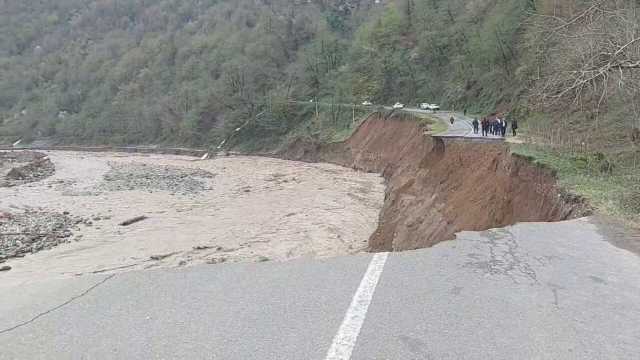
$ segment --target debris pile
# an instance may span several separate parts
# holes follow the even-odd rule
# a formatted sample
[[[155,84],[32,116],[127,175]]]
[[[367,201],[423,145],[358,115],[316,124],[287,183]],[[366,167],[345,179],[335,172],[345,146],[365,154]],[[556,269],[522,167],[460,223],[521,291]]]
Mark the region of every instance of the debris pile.
[[[104,175],[103,183],[99,186],[99,190],[104,191],[120,191],[139,190],[151,192],[158,191],[163,191],[185,195],[190,194],[195,194],[209,189],[205,180],[214,178],[215,174],[209,172],[201,169],[194,169],[175,166],[161,166],[149,165],[141,163],[115,163],[113,162],[108,165],[112,168],[108,173]]]
[[[49,249],[62,243],[70,242],[73,234],[72,232],[78,225],[89,222],[82,218],[72,216],[67,213],[62,213],[50,212],[42,210],[27,210],[23,212],[15,213],[0,212],[0,263],[10,258],[21,257],[27,254]]]
[[[30,151],[8,151],[4,152],[0,152],[0,187],[11,187],[39,181],[52,176],[55,172],[55,167],[46,154]]]

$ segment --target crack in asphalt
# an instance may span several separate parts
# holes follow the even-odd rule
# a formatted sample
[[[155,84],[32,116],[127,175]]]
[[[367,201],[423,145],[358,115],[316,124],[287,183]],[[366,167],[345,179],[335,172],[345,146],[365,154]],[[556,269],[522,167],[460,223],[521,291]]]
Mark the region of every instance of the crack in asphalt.
[[[484,260],[476,258],[471,258],[475,261],[466,262],[465,267],[470,267],[478,269],[490,275],[501,275],[509,277],[514,283],[519,284],[521,279],[533,284],[539,284],[536,271],[527,261],[528,255],[520,253],[519,245],[512,233],[505,229],[494,229],[487,232],[481,243],[487,246],[488,254],[488,258]]]
[[[7,333],[30,324],[38,319],[55,311],[73,302],[78,299],[83,297],[88,294],[93,290],[102,285],[117,275],[113,274],[108,276],[102,280],[90,287],[80,294],[73,297],[61,304],[44,312],[40,313],[28,320],[17,324],[11,327],[1,330],[0,331],[0,335]]]

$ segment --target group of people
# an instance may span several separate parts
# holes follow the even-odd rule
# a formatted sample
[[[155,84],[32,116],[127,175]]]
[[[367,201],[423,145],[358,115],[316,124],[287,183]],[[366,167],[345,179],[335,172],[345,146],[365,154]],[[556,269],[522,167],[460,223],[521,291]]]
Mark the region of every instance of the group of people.
[[[516,119],[509,119],[509,115],[506,117],[500,114],[494,113],[479,121],[478,118],[474,118],[472,123],[474,132],[474,134],[478,134],[481,128],[482,132],[482,136],[486,136],[490,135],[499,136],[505,137],[510,122],[513,136],[517,135],[518,124]]]

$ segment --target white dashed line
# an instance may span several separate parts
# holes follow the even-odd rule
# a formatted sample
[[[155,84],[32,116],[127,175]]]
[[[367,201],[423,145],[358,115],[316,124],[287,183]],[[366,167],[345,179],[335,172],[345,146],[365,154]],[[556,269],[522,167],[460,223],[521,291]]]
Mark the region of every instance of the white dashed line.
[[[389,253],[378,253],[374,255],[346,313],[338,332],[334,337],[332,345],[327,354],[326,360],[349,360],[355,345],[377,285],[384,268]]]

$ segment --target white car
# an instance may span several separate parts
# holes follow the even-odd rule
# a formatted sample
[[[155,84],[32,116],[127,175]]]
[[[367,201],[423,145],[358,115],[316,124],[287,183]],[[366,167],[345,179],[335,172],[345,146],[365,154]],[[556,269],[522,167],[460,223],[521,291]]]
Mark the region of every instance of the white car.
[[[418,107],[422,110],[430,110],[435,112],[436,111],[440,110],[440,109],[439,105],[435,104],[426,103],[421,103]]]
[[[361,104],[364,106],[369,106],[373,105],[373,103],[369,101],[365,101]]]
[[[395,109],[403,109],[405,105],[401,103],[398,102],[394,104],[392,108]]]

